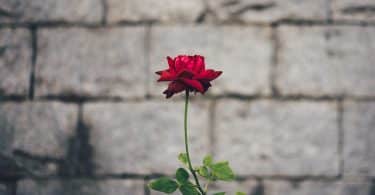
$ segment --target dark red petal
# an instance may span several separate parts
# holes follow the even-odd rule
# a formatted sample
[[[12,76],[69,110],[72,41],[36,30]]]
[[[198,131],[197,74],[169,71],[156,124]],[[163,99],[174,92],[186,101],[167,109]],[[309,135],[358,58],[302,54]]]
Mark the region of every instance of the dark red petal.
[[[208,69],[202,72],[198,75],[194,77],[194,79],[207,81],[211,81],[215,79],[221,75],[222,73],[222,71],[215,71],[211,69]]]
[[[191,70],[186,69],[182,69],[181,71],[177,73],[177,77],[180,78],[191,78],[195,75],[194,74]]]
[[[169,69],[173,72],[177,71],[176,70],[175,67],[175,63],[173,59],[171,57],[167,56],[168,66],[169,64]]]
[[[204,93],[204,88],[202,84],[197,80],[188,79],[184,78],[179,79],[185,84],[194,89],[195,90],[200,91],[198,92]]]
[[[204,57],[199,55],[195,55],[194,57],[195,65],[194,71],[198,73],[199,73],[205,69],[205,64]]]
[[[159,81],[172,81],[176,79],[176,75],[175,74],[168,71],[161,71],[160,75],[159,73],[160,77],[158,80]]]
[[[210,82],[201,82],[204,88],[204,92],[206,92],[207,91],[210,86],[211,88],[211,86]]]
[[[182,83],[178,81],[174,81],[170,83],[169,82],[168,88],[162,93],[166,95],[166,98],[170,98],[171,97],[176,93],[178,93],[182,91],[186,90],[186,85],[185,85]]]

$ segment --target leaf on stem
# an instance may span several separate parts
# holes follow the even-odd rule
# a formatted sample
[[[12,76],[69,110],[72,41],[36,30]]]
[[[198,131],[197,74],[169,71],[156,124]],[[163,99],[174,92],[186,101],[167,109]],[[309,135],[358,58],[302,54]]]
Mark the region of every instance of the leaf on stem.
[[[211,171],[212,171],[212,175],[214,175],[217,179],[225,181],[230,181],[234,179],[235,177],[235,176],[227,161],[221,161],[223,162],[218,162],[210,165]]]
[[[164,177],[157,179],[149,183],[149,185],[148,185],[151,189],[162,192],[169,194],[175,192],[179,186],[177,182],[167,177]]]
[[[188,182],[189,183],[186,183],[180,186],[179,189],[182,194],[183,195],[200,195],[200,193],[192,183]]]
[[[187,183],[188,182],[189,174],[184,168],[178,168],[176,172],[176,177],[177,181],[181,184]]]
[[[242,192],[236,192],[236,195],[246,195],[246,193]]]
[[[188,158],[186,153],[180,153],[178,156],[178,160],[185,165],[188,166]]]
[[[225,192],[216,192],[218,193],[214,193],[213,195],[225,195]]]
[[[203,165],[208,166],[210,166],[212,164],[213,160],[211,155],[206,155],[203,160]]]

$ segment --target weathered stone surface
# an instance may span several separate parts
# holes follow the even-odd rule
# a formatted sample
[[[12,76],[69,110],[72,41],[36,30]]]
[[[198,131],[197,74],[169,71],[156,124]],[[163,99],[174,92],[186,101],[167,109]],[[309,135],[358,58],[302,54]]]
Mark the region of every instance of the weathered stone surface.
[[[191,54],[189,55],[199,54],[206,57],[206,67],[223,71],[223,73],[217,80],[213,81],[213,87],[208,91],[215,94],[234,93],[248,95],[269,93],[269,78],[271,55],[272,50],[270,36],[270,29],[266,28],[223,26],[171,26],[167,27],[156,27],[152,29],[151,42],[151,53],[150,82],[149,89],[151,94],[156,94],[161,96],[161,92],[166,88],[166,83],[160,83],[156,84],[157,75],[155,75],[155,71],[168,68],[166,56],[176,56],[179,54]]]
[[[31,69],[31,43],[30,34],[27,30],[23,29],[0,29],[0,97],[3,95],[26,95],[28,91],[30,71]]]
[[[8,190],[6,185],[1,183],[0,184],[0,195],[10,195],[9,191]]]
[[[33,155],[56,157],[62,157],[66,154],[69,142],[69,138],[74,135],[74,131],[76,127],[77,113],[77,107],[73,105],[58,103],[26,102],[24,103],[4,103],[0,104],[0,150],[5,153],[11,153],[16,150],[20,150]]]
[[[85,105],[84,110],[84,118],[85,122],[91,129],[91,145],[95,147],[94,160],[97,166],[97,173],[164,173],[173,174],[180,164],[177,159],[178,154],[184,151],[183,132],[183,102],[165,102],[154,101],[149,102],[121,103],[102,103]],[[191,152],[195,162],[200,161],[208,150],[208,104],[201,102],[192,102],[189,119],[189,131],[191,138]]]
[[[336,105],[332,103],[326,103],[279,101],[269,101],[265,100],[257,101],[251,103],[232,100],[220,101],[217,105],[217,110],[216,127],[214,135],[215,145],[215,152],[218,160],[225,159],[229,159],[236,173],[243,175],[287,175],[291,176],[314,175],[327,175],[332,176],[338,174],[338,134]]]
[[[283,181],[265,181],[265,195],[281,195],[285,194],[292,195],[317,195],[315,194],[324,195],[366,195],[370,194],[370,189],[371,183],[364,181],[336,181],[338,182],[330,181],[306,181],[293,183],[287,181]]]
[[[92,29],[78,28],[65,29],[61,28],[50,30],[42,30],[39,34],[39,48],[36,72],[36,95],[40,96],[47,95],[74,95],[125,97],[135,97],[144,95],[146,86],[144,40],[144,28],[140,27],[131,27],[127,28]]]
[[[352,175],[356,176],[360,175],[369,176],[375,176],[375,141],[375,102],[368,102],[358,103],[350,101],[346,101],[344,105],[343,123],[344,133],[344,145],[343,143],[344,151],[344,175]]]
[[[337,20],[344,20],[365,21],[375,21],[375,2],[372,0],[363,0],[359,1],[351,0],[332,0],[333,18]]]
[[[38,22],[55,21],[78,22],[100,22],[103,14],[103,9],[101,0],[82,0],[78,1],[72,0],[51,0],[47,1],[43,0],[0,0],[0,2],[2,13],[0,17],[0,22]]]
[[[300,1],[278,0],[238,0],[234,1],[230,0],[208,0],[208,4],[220,21],[221,20],[239,20],[247,22],[272,22],[285,19],[298,20],[323,20],[327,18],[328,8],[327,6],[328,0],[306,0]]]
[[[261,190],[259,184],[256,180],[245,180],[243,181],[221,182],[222,181],[216,182],[214,183],[209,185],[209,191],[213,193],[220,192],[228,192],[225,194],[234,194],[237,192],[243,192],[247,194],[261,194]]]
[[[375,50],[375,37],[371,35],[375,34],[375,28],[371,27],[351,27],[347,26],[335,27],[298,27],[284,26],[279,29],[280,48],[279,49],[279,63],[277,67],[277,76],[276,83],[282,94],[296,94],[321,95],[342,95],[371,96],[375,95],[375,67],[373,64],[375,57],[373,54]]]
[[[174,0],[160,0],[156,1],[152,0],[108,0],[108,22],[130,21],[134,22],[145,21],[151,21],[174,22],[192,22],[198,19],[200,15],[204,9],[204,4],[203,0],[176,1]]]
[[[108,180],[83,180],[85,179],[77,180],[55,180],[35,181],[27,179],[19,182],[18,186],[17,195],[68,195],[117,195],[121,194],[142,195],[144,194],[144,182],[141,180],[122,180],[118,179],[116,180],[112,179]]]

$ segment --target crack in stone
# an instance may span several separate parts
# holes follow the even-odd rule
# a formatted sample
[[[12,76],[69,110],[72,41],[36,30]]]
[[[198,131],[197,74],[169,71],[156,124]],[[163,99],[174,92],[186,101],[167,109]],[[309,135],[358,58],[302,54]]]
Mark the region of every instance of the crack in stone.
[[[341,10],[342,13],[345,14],[374,14],[375,16],[375,5],[364,5],[362,6],[355,6],[347,7]]]
[[[241,15],[246,12],[251,11],[261,12],[266,10],[271,9],[276,6],[276,3],[272,2],[268,3],[258,4],[254,4],[246,5],[242,7],[231,13],[231,14],[236,16]]]

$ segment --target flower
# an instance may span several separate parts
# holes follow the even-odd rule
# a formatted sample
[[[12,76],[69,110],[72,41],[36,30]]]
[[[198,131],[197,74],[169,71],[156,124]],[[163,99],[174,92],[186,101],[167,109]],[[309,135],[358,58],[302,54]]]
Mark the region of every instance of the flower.
[[[160,77],[157,82],[164,81],[168,81],[170,82],[167,89],[163,93],[168,98],[172,97],[176,93],[178,93],[187,90],[204,94],[208,89],[211,85],[210,82],[215,79],[222,74],[222,71],[216,71],[212,69],[205,69],[205,64],[204,57],[199,55],[190,56],[186,55],[179,55],[173,59],[168,56],[167,59],[169,65],[168,69],[156,72]]]

